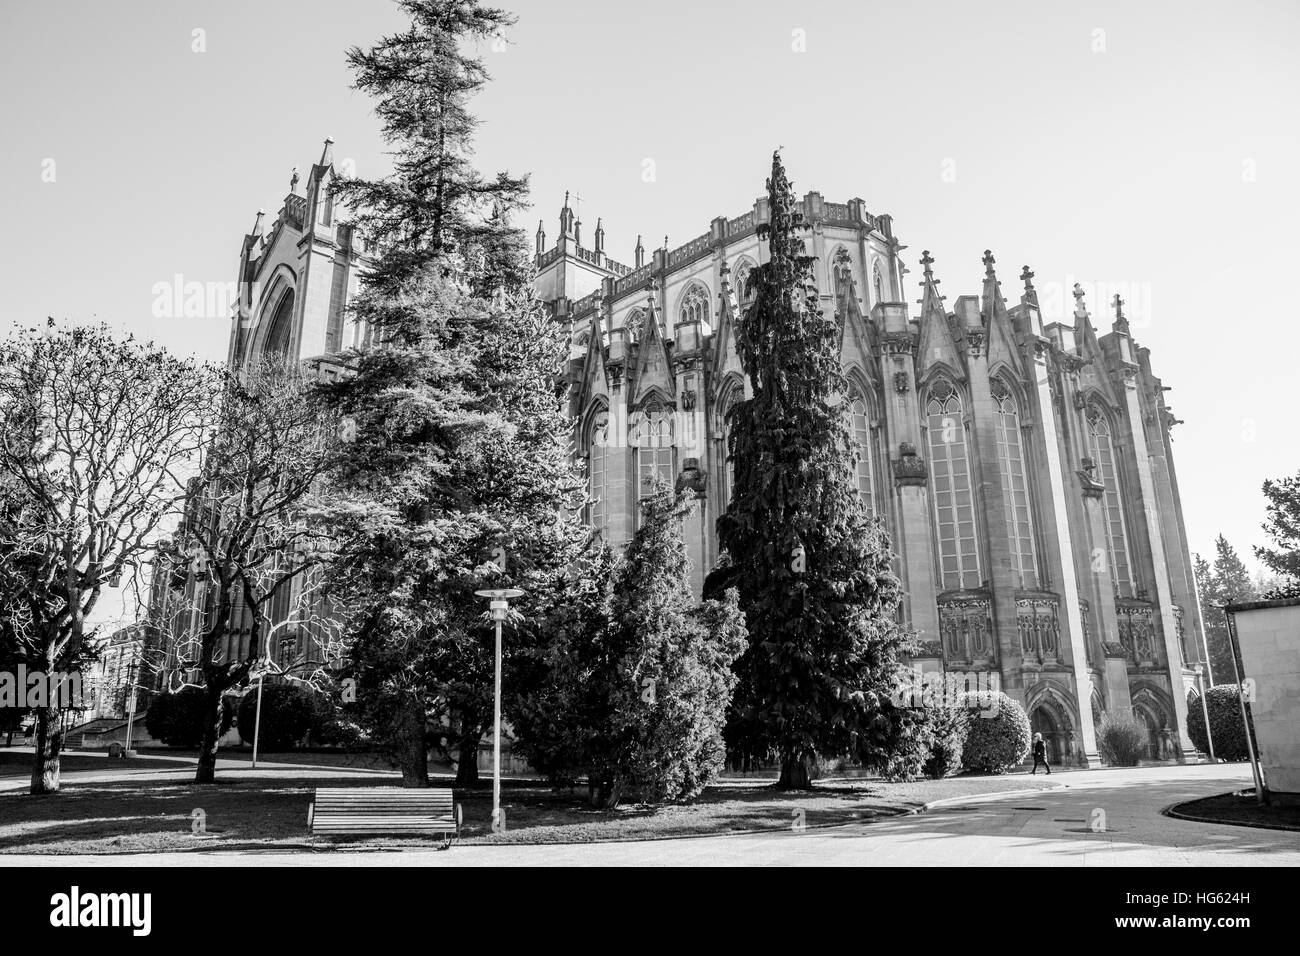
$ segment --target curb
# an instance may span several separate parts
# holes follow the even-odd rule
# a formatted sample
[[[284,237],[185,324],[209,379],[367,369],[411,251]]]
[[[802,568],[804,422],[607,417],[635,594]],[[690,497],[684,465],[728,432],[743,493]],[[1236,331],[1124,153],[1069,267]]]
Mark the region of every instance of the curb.
[[[1170,818],[1190,822],[1241,827],[1255,829],[1289,832],[1300,832],[1300,826],[1285,824],[1272,825],[1255,822],[1229,820],[1190,813],[1179,810],[1180,807],[1206,799],[1213,799],[1209,797],[1170,805],[1160,809],[1160,814]],[[1226,794],[1219,794],[1213,796],[1230,796],[1238,791],[1231,791]]]

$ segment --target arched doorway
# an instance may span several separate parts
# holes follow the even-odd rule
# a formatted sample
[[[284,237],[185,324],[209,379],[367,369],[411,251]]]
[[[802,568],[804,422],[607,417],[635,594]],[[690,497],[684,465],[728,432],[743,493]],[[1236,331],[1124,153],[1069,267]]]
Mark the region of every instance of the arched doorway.
[[[1041,733],[1046,747],[1048,761],[1053,764],[1062,764],[1070,755],[1070,727],[1059,707],[1049,700],[1036,705],[1030,714],[1031,729],[1035,733]]]
[[[1149,760],[1160,760],[1164,758],[1164,740],[1165,736],[1160,719],[1149,707],[1139,704],[1134,705],[1134,714],[1145,733],[1147,744],[1147,751],[1145,755]]]

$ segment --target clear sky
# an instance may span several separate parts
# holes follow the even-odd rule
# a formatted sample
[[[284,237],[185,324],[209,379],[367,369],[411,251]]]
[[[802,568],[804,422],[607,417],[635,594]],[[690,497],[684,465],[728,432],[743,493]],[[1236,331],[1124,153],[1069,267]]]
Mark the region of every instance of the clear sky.
[[[872,213],[892,213],[916,281],[921,249],[931,249],[948,300],[980,290],[982,251],[991,248],[1012,301],[1021,264],[1031,265],[1046,308],[1066,302],[1073,281],[1098,290],[1088,300],[1099,328],[1110,325],[1106,296],[1119,287],[1177,416],[1175,455],[1193,550],[1209,554],[1220,531],[1244,554],[1263,539],[1261,481],[1300,469],[1293,395],[1300,341],[1293,297],[1300,207],[1300,6],[1295,0],[1060,2],[1029,0],[874,2],[503,0],[521,19],[504,51],[484,50],[495,80],[479,101],[481,168],[531,173],[535,211],[524,224],[531,235],[542,217],[553,241],[564,190],[579,192],[586,237],[603,216],[609,254],[629,262],[638,232],[650,248],[699,236],[714,216],[743,213],[761,192],[773,147],[781,146],[794,185],[838,202],[861,196]],[[240,241],[260,207],[277,211],[295,165],[305,177],[327,134],[360,176],[382,173],[385,161],[368,99],[352,90],[342,51],[402,24],[388,0],[62,0],[0,0],[0,323],[100,319],[204,357],[224,358],[229,313],[158,315],[159,284],[233,282]]]

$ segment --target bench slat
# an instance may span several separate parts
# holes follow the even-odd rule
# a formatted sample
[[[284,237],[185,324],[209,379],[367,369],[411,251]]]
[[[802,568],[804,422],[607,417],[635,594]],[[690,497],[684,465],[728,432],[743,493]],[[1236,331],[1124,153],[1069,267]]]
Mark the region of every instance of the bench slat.
[[[387,832],[411,834],[424,833],[446,833],[458,830],[454,791],[441,789],[359,788],[323,788],[315,791],[313,804],[309,814],[309,827],[312,832],[327,834],[359,833],[370,834]]]

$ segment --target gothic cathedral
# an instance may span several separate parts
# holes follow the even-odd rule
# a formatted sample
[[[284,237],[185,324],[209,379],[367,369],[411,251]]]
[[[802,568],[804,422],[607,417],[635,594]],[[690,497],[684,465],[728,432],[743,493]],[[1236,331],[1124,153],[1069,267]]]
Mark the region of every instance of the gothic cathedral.
[[[1058,760],[1097,766],[1096,727],[1106,711],[1131,712],[1146,729],[1151,759],[1186,759],[1195,753],[1186,732],[1186,694],[1205,655],[1171,446],[1169,411],[1147,349],[1136,344],[1118,301],[1108,331],[1100,335],[1077,286],[1073,324],[1044,323],[1028,266],[1016,305],[1007,305],[989,252],[985,252],[982,292],[945,302],[928,253],[922,253],[919,314],[910,316],[903,289],[904,265],[890,215],[870,214],[861,198],[835,204],[810,191],[801,204],[824,310],[839,322],[861,499],[889,530],[906,596],[902,615],[924,641],[914,666],[925,672],[996,673],[1002,690],[1022,703]],[[699,504],[687,530],[696,590],[719,556],[714,521],[728,504],[726,411],[748,388],[735,348],[735,328],[747,307],[746,276],[766,255],[757,227],[767,219],[766,198],[739,216],[714,218],[707,232],[676,248],[646,252],[639,239],[631,267],[609,258],[599,221],[588,246],[566,196],[553,246],[539,223],[536,239],[536,288],[556,319],[573,329],[567,377],[577,453],[584,457],[592,501],[587,518],[613,546],[629,541],[638,520],[638,502],[656,476],[692,490]],[[366,341],[344,312],[367,251],[331,206],[326,186],[334,173],[329,142],[301,197],[294,186],[269,231],[260,218],[241,250],[242,297],[232,326],[230,359],[238,362],[272,350],[316,361]]]

